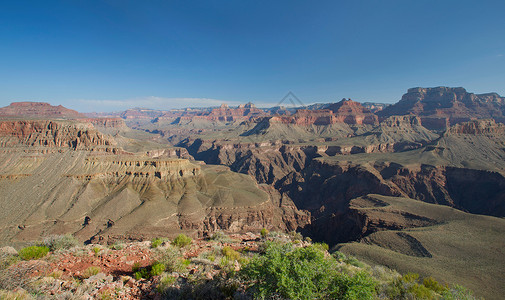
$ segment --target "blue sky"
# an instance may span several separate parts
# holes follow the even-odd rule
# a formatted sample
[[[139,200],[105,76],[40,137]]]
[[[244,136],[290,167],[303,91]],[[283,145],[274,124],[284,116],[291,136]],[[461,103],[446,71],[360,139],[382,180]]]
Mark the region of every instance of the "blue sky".
[[[164,1],[88,0],[43,1],[1,0],[0,5],[0,107],[15,101],[42,101],[59,104],[85,112],[121,110],[136,106],[164,109],[188,106],[216,105],[222,102],[233,104],[251,101],[261,106],[277,103],[288,91],[292,91],[305,103],[338,101],[344,97],[359,101],[396,102],[409,87],[462,86],[471,92],[480,93],[493,91],[505,96],[505,1],[400,0],[340,1],[266,1],[256,0],[212,1]]]

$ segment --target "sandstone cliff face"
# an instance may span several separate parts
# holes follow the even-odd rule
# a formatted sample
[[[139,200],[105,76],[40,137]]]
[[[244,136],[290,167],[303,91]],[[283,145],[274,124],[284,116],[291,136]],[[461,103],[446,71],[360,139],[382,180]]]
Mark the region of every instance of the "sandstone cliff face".
[[[366,108],[368,109],[373,113],[375,114],[376,113],[391,105],[392,104],[381,103],[369,102],[365,102],[361,104]]]
[[[40,102],[15,102],[6,107],[0,108],[0,117],[32,118],[53,118],[74,119],[85,118],[85,116],[81,114],[74,110],[68,109],[60,105],[58,106],[53,106],[48,103]]]
[[[369,110],[361,105],[360,103],[350,100],[345,100],[325,106],[326,109],[318,109],[314,110],[306,109],[298,109],[295,114],[288,116],[281,115],[270,118],[272,122],[278,122],[286,124],[294,124],[303,126],[316,125],[329,125],[338,123],[342,123],[356,125],[364,125],[362,124],[374,125],[378,125],[378,117]]]
[[[301,171],[313,157],[318,156],[316,147],[312,146],[295,146],[272,143],[267,142],[261,145],[257,144],[232,144],[221,141],[205,141],[200,139],[192,140],[187,139],[181,146],[185,147],[192,156],[197,160],[202,160],[209,164],[221,164],[229,166],[234,171],[252,175],[260,183],[265,183],[272,184],[289,173]]]
[[[336,115],[339,122],[343,122],[349,124],[369,124],[374,125],[378,123],[378,118],[368,109],[364,107],[359,103],[349,99],[347,100],[343,99],[343,100],[337,103],[330,105],[328,108]]]
[[[438,118],[448,118],[451,124],[467,121],[473,118],[496,118],[500,119],[504,117],[505,107],[505,99],[494,93],[482,94],[478,95],[468,92],[463,88],[436,87],[438,88],[415,88],[409,89],[399,102],[386,108],[378,113],[381,117],[385,117],[393,115],[399,115],[412,114],[425,117]]]
[[[94,125],[93,126],[106,128],[119,129],[123,129],[128,128],[126,124],[123,119],[119,118],[92,118],[88,119],[84,119],[80,121],[87,122],[88,122]]]
[[[100,133],[89,123],[65,121],[33,120],[28,121],[0,121],[0,145],[3,147],[11,147],[17,145],[33,146],[56,147],[66,147],[76,149],[97,149],[101,147],[106,147],[115,146],[114,140]]]
[[[474,120],[467,122],[457,124],[451,127],[446,131],[445,135],[460,135],[464,134],[473,135],[502,136],[505,136],[505,125],[500,123],[496,123],[494,120],[490,119],[491,120]]]

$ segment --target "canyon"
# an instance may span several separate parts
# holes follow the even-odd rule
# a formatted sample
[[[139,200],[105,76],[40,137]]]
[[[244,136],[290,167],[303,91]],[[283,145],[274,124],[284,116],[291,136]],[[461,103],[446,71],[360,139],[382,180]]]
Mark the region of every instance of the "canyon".
[[[426,229],[427,235],[448,235],[454,228],[434,230],[443,224],[460,224],[463,229],[472,226],[500,233],[505,211],[505,99],[495,93],[473,94],[462,88],[410,88],[397,104],[361,103],[346,99],[339,102],[296,107],[257,108],[252,102],[235,107],[227,106],[170,110],[131,109],[123,112],[82,114],[44,104],[15,103],[0,110],[0,204],[0,243],[21,245],[50,234],[72,233],[82,241],[107,244],[122,240],[144,240],[159,236],[173,236],[181,232],[196,237],[204,237],[218,231],[233,233],[257,232],[263,228],[273,231],[298,231],[318,242],[323,242],[368,261],[385,264],[407,272],[412,265],[400,262],[410,257],[420,257],[431,264],[447,255],[447,248],[430,246],[429,237],[421,238],[410,230]],[[445,275],[455,282],[469,283],[453,270]],[[483,255],[495,260],[498,266],[505,266],[503,259],[485,251]],[[414,266],[419,273],[428,273],[418,265]],[[461,251],[460,259],[473,253]],[[390,251],[395,259],[385,259]]]

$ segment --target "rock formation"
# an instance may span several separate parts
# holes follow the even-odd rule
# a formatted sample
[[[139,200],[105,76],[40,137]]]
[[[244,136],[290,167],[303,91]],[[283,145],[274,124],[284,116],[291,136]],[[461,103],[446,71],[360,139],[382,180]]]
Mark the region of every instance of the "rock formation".
[[[493,118],[503,120],[505,111],[505,98],[501,97],[497,93],[477,94],[469,93],[463,88],[436,87],[438,88],[412,88],[405,94],[399,102],[384,109],[378,113],[380,117],[385,117],[393,115],[400,115],[413,114],[422,117],[427,127],[429,122],[425,122],[424,119],[429,120],[434,119],[433,122],[439,125],[444,123],[440,120],[447,119],[452,124],[467,121],[473,118],[481,119],[486,118]]]
[[[58,106],[53,106],[48,103],[40,102],[15,102],[6,107],[0,108],[0,118],[12,117],[25,118],[45,118],[68,119],[74,119],[85,118],[85,116],[77,112],[77,111],[66,108],[60,105]]]
[[[0,203],[3,209],[0,215],[0,243],[32,241],[49,234],[72,233],[80,239],[105,242],[120,239],[140,239],[180,232],[196,236],[219,230],[230,232],[257,231],[266,228],[281,230],[293,230],[310,222],[309,214],[299,211],[289,199],[285,199],[268,186],[260,186],[249,176],[232,172],[224,166],[203,166],[185,159],[173,158],[172,154],[181,157],[184,149],[160,149],[136,154],[127,152],[118,147],[118,142],[111,136],[99,133],[90,122],[62,120],[0,121]],[[115,120],[94,120],[104,126],[122,126]]]

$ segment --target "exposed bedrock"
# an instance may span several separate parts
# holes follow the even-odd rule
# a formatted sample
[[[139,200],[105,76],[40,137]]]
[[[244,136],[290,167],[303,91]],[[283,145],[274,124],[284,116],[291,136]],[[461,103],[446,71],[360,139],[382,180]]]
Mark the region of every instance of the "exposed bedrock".
[[[106,243],[119,239],[148,239],[158,236],[172,236],[181,232],[194,236],[201,236],[220,229],[229,232],[258,231],[265,227],[274,230],[293,230],[310,222],[309,214],[298,210],[289,198],[285,199],[270,186],[259,186],[250,176],[233,172],[223,166],[202,166],[185,159],[161,158],[127,155],[93,155],[88,151],[68,149],[42,155],[27,155],[22,151],[0,154],[3,162],[0,166],[0,204],[3,209],[0,213],[0,243],[23,243],[53,234],[72,233],[81,240]]]
[[[24,120],[17,120],[13,121],[0,121],[0,147],[26,146],[63,147],[78,149],[94,149],[105,146],[109,147],[117,144],[112,138],[102,134],[95,129],[91,123],[82,122],[66,121],[34,120],[22,121]]]
[[[276,183],[276,187],[292,199],[299,209],[306,209],[312,213],[313,219],[312,224],[305,229],[315,238],[332,243],[353,240],[363,236],[362,226],[349,209],[349,200],[369,194],[376,194],[408,197],[426,202],[451,206],[468,212],[502,217],[505,216],[505,179],[502,174],[495,172],[451,167],[423,165],[414,165],[404,166],[394,163],[374,163],[358,165],[346,162],[326,162],[316,158],[301,174],[292,173]]]
[[[276,142],[253,143],[249,144],[238,143],[234,144],[227,141],[210,141],[199,139],[186,139],[177,145],[186,148],[191,156],[208,164],[220,164],[229,166],[234,171],[252,175],[260,183],[274,184],[286,176],[293,172],[300,172],[310,164],[314,158],[330,156],[355,154],[362,153],[387,153],[419,148],[423,146],[422,142],[403,141],[397,142],[392,140],[379,143],[364,145],[328,145],[324,144],[312,145],[293,145]]]

